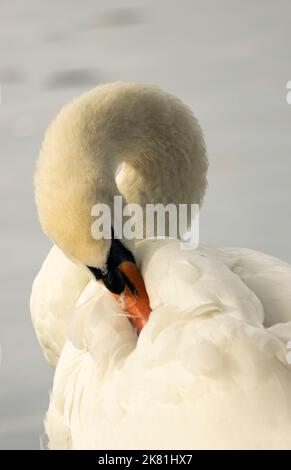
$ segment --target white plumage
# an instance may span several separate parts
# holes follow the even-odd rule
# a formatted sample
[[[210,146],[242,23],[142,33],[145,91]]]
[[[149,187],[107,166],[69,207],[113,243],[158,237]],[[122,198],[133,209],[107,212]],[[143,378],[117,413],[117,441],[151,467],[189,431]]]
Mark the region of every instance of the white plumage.
[[[291,266],[266,255],[246,249],[207,247],[183,251],[178,240],[145,240],[137,244],[135,256],[140,267],[153,311],[138,339],[120,304],[115,301],[106,288],[91,278],[86,265],[109,270],[107,262],[112,243],[93,239],[91,235],[91,208],[97,202],[107,202],[111,208],[114,194],[122,194],[124,201],[138,203],[143,207],[148,203],[197,203],[202,201],[206,185],[207,160],[202,130],[188,108],[175,98],[152,86],[118,83],[95,88],[63,109],[47,132],[38,162],[35,180],[38,210],[43,229],[59,247],[53,247],[34,283],[31,298],[32,320],[45,356],[56,369],[52,393],[45,424],[51,449],[260,449],[291,448],[291,371],[287,359],[287,343],[291,336]],[[116,182],[115,171],[121,162],[125,162]]]
[[[55,267],[57,257],[59,269],[52,282],[63,285],[66,279],[70,279],[69,267],[71,263],[72,278],[79,278],[75,267],[55,246],[51,251],[36,281],[32,296],[33,305],[37,305],[41,296],[43,316],[56,314],[55,323],[49,320],[47,342],[55,350],[54,339],[62,330],[65,343],[56,370],[50,405],[46,420],[50,449],[122,449],[126,448],[205,449],[258,449],[291,448],[291,372],[287,360],[287,342],[291,335],[291,266],[266,255],[246,249],[201,247],[194,251],[181,251],[179,241],[158,241],[148,240],[138,244],[137,255],[153,310],[149,321],[138,339],[124,314],[105,288],[91,281],[83,291],[74,308],[71,300],[84,282],[83,273],[79,270],[80,284],[59,296],[66,322],[66,333],[60,311],[52,309],[51,300],[56,298],[55,284],[51,284],[50,269]]]

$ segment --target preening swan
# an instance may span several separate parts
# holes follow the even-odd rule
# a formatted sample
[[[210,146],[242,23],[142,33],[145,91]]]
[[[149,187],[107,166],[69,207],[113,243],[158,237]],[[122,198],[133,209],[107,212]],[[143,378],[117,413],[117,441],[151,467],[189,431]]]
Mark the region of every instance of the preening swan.
[[[36,199],[40,220],[44,230],[63,251],[74,260],[89,268],[95,277],[102,280],[114,294],[123,294],[131,304],[131,286],[138,283],[140,287],[134,306],[141,305],[142,311],[136,313],[139,325],[150,312],[147,296],[138,273],[134,267],[134,261],[127,239],[120,241],[93,238],[91,232],[92,221],[91,210],[98,203],[106,204],[114,212],[113,197],[122,194],[126,201],[136,203],[143,207],[148,203],[200,203],[205,192],[207,163],[203,137],[199,125],[190,111],[178,100],[155,87],[116,83],[116,84],[99,87],[64,107],[47,132],[39,158],[35,177]],[[119,175],[117,188],[115,174],[119,163],[123,163],[123,168]]]
[[[179,240],[144,240],[134,245],[126,240],[94,240],[91,234],[91,209],[97,202],[106,203],[113,209],[113,197],[120,193],[126,202],[138,203],[143,207],[148,203],[201,204],[206,186],[207,160],[202,130],[189,109],[174,97],[153,86],[117,83],[98,87],[64,107],[47,131],[37,165],[35,180],[36,201],[42,228],[55,243],[34,282],[31,298],[31,313],[37,336],[47,359],[56,369],[52,393],[45,423],[50,449],[252,449],[291,448],[291,371],[287,359],[287,343],[291,336],[291,266],[264,254],[245,249],[200,246],[195,250],[183,251]],[[127,317],[128,308],[115,300],[112,293],[136,298],[137,312],[132,313],[139,337]],[[122,170],[115,180],[116,169],[121,162]]]

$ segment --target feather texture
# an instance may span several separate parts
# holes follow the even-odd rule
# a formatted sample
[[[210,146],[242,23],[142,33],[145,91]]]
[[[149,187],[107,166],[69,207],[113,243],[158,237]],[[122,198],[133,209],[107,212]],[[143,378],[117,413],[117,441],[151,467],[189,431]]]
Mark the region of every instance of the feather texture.
[[[66,340],[57,365],[50,404],[46,419],[46,429],[51,449],[136,449],[140,448],[189,449],[262,449],[291,448],[291,371],[287,359],[286,341],[291,337],[291,267],[285,263],[255,251],[235,248],[219,248],[202,246],[192,251],[181,251],[180,242],[173,240],[158,241],[146,240],[137,244],[137,256],[153,309],[150,319],[138,339],[120,307],[103,287],[92,281],[84,289],[78,301],[66,317],[67,330],[62,335]],[[60,252],[52,251],[42,269],[40,277],[47,286],[46,303],[56,295],[50,277]],[[49,328],[45,342],[53,344],[63,325],[58,308],[55,321],[50,323],[57,329]],[[79,287],[73,292],[63,291],[62,304],[67,307],[80,291]],[[43,289],[44,284],[36,283],[33,290],[34,299],[38,298],[37,289]],[[35,311],[34,318],[47,308],[44,301]],[[35,323],[39,328],[44,318],[43,314]]]

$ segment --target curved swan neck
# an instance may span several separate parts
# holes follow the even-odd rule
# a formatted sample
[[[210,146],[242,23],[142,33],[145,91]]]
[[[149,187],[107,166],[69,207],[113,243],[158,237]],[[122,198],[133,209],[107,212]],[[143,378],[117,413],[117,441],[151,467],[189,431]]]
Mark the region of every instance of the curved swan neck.
[[[108,240],[94,240],[91,235],[91,228],[93,221],[91,214],[92,207],[98,203],[107,203],[113,211],[113,196],[121,193],[127,202],[139,204],[143,206],[148,203],[187,203],[202,203],[206,185],[207,159],[202,132],[198,123],[188,108],[176,98],[153,86],[121,83],[115,83],[98,87],[65,106],[47,131],[40,154],[35,177],[36,199],[41,223],[47,235],[70,256],[89,265],[99,267],[105,263],[110,244]],[[116,184],[115,173],[119,163],[124,163]]]

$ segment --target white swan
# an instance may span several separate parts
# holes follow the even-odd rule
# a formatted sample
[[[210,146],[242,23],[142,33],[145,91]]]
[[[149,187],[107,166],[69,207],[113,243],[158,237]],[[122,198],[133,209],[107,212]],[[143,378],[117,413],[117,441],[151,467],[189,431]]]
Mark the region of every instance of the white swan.
[[[36,175],[36,199],[43,228],[55,243],[34,282],[31,299],[32,320],[46,357],[56,370],[46,425],[50,449],[156,449],[257,449],[291,448],[291,371],[287,359],[287,343],[291,336],[291,266],[261,253],[243,249],[200,246],[196,251],[181,251],[180,242],[175,240],[144,240],[133,247],[122,241],[134,255],[143,276],[153,312],[138,338],[120,306],[104,286],[92,279],[92,273],[101,268],[110,273],[112,266],[109,261],[112,248],[109,241],[96,241],[90,236],[92,207],[97,201],[112,204],[112,196],[120,191],[127,201],[143,204],[148,202],[201,203],[206,185],[207,160],[200,127],[187,108],[178,100],[154,87],[119,83],[95,88],[63,109],[47,133],[38,163]],[[114,176],[116,167],[121,161],[125,163],[116,186]]]

